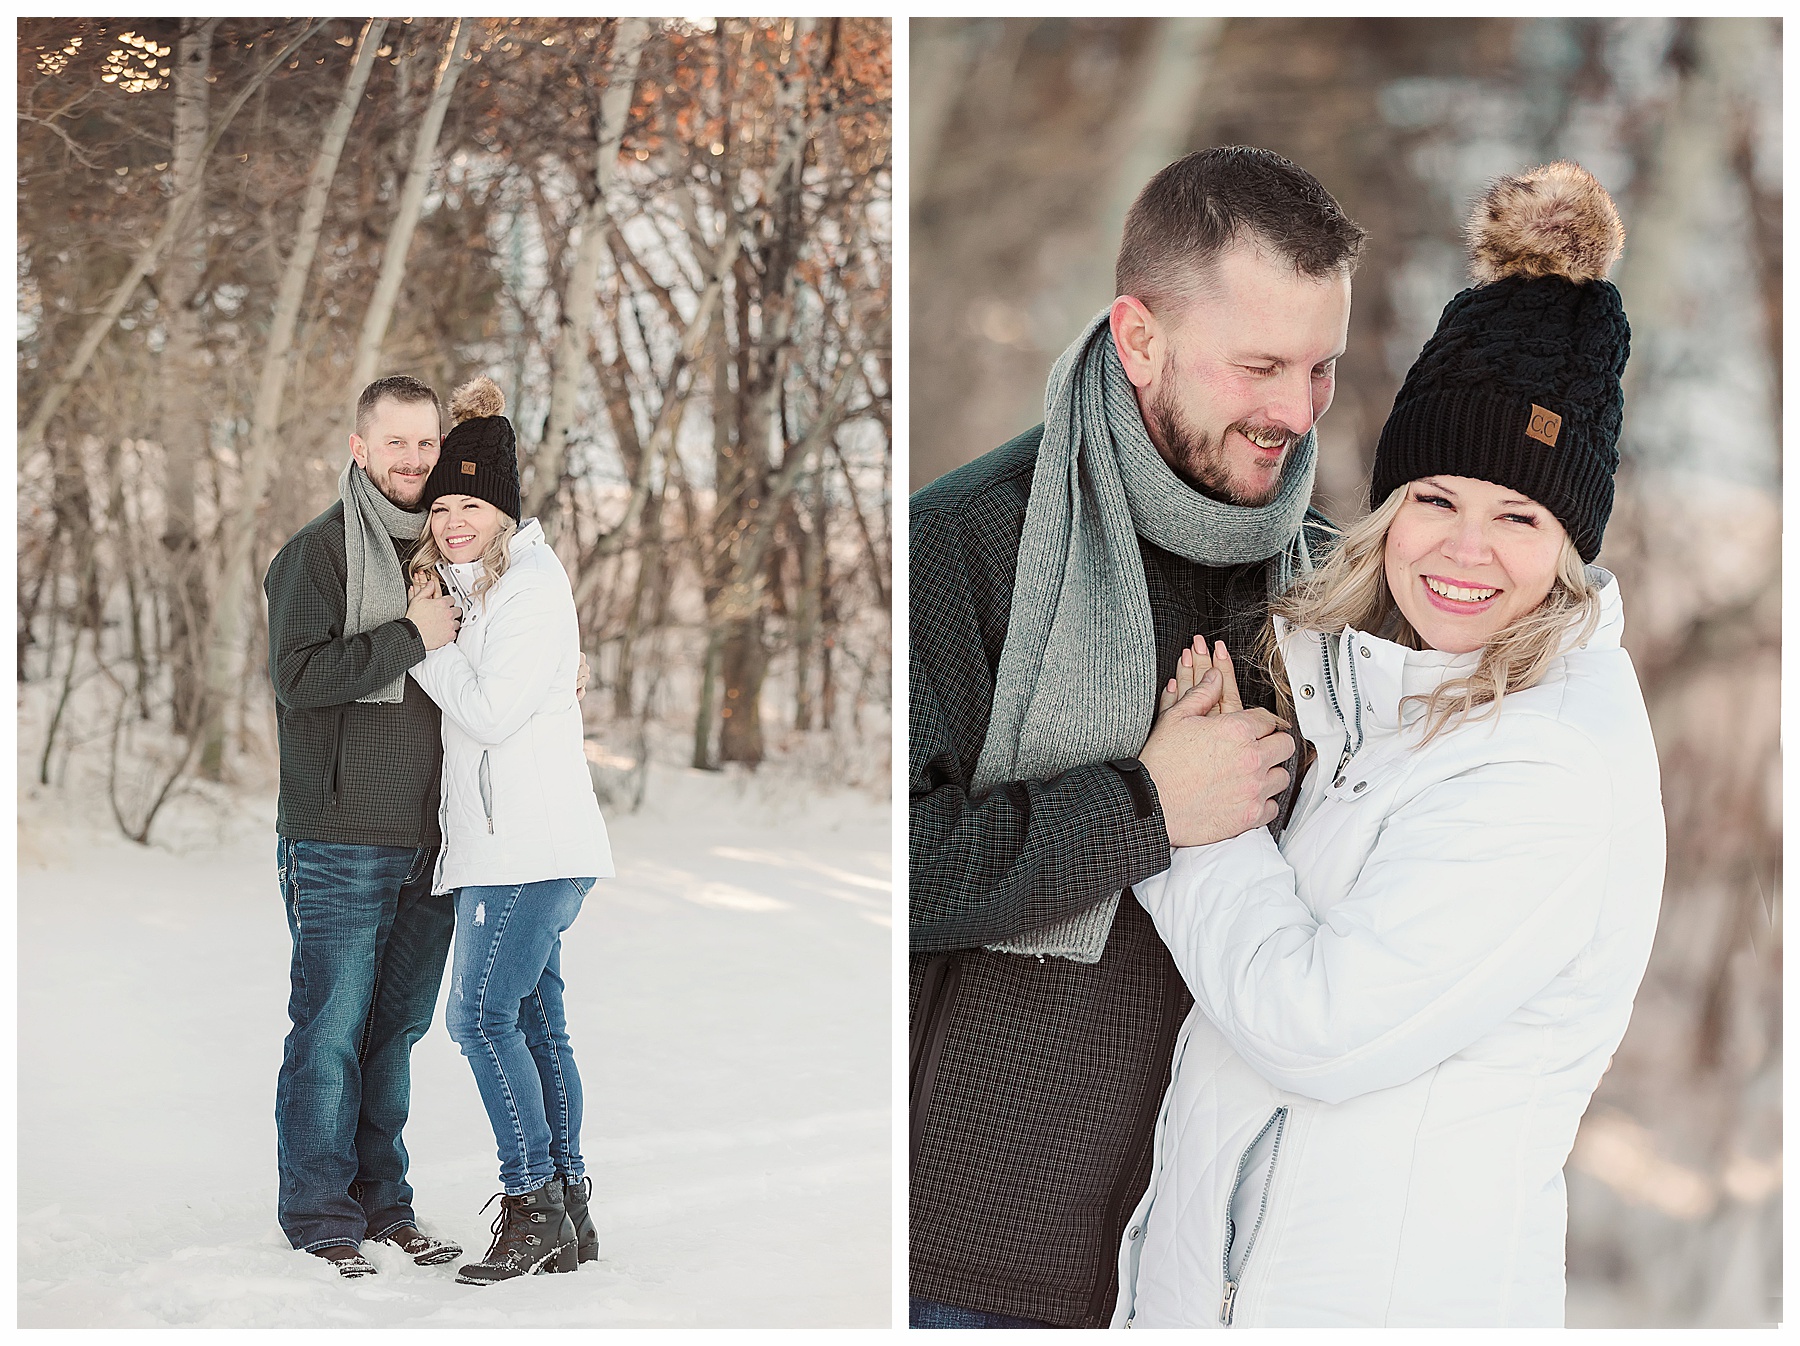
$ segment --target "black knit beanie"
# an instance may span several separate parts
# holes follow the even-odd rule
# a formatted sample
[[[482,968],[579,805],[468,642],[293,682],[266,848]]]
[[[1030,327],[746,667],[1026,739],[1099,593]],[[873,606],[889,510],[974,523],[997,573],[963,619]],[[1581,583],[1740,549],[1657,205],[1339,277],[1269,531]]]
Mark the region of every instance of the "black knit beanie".
[[[1623,408],[1621,378],[1629,351],[1629,329],[1619,293],[1604,277],[1623,247],[1623,229],[1611,198],[1592,176],[1574,163],[1558,162],[1497,181],[1477,206],[1468,227],[1476,285],[1452,298],[1398,393],[1377,445],[1370,491],[1370,508],[1378,507],[1395,488],[1422,477],[1442,474],[1479,479],[1515,489],[1546,507],[1562,523],[1585,561],[1595,560],[1611,510]]]
[[[428,511],[434,501],[445,495],[460,494],[483,499],[517,522],[522,508],[514,429],[504,414],[504,396],[492,379],[481,376],[455,390],[449,404],[454,428],[444,437],[437,462],[428,478],[420,506]]]

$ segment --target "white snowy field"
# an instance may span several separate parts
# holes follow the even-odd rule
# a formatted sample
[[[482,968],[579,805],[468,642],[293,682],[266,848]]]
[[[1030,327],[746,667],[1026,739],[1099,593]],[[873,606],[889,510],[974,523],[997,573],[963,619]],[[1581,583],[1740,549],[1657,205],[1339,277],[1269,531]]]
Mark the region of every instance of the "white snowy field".
[[[587,1094],[582,1146],[593,1182],[602,1258],[571,1275],[533,1277],[483,1289],[454,1283],[454,1265],[421,1269],[385,1245],[365,1244],[381,1274],[344,1282],[323,1261],[290,1250],[275,1218],[274,1084],[285,1033],[289,939],[274,877],[273,796],[182,802],[158,828],[174,840],[139,848],[112,828],[102,795],[36,786],[22,762],[19,793],[18,1320],[20,1327],[886,1326],[890,1320],[890,816],[885,802],[781,782],[655,767],[642,813],[607,812],[619,877],[598,884],[563,944],[570,1030]],[[406,1134],[421,1225],[479,1256],[491,1240],[483,1202],[498,1189],[495,1145],[468,1066],[443,1029],[442,1005],[413,1057],[413,1109]]]

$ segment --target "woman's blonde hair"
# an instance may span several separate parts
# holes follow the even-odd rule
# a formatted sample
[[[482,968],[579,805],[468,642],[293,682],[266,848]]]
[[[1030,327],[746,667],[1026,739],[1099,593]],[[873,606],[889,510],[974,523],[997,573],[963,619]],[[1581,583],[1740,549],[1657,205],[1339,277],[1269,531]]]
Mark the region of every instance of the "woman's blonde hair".
[[[1552,587],[1542,604],[1491,636],[1481,650],[1477,668],[1466,677],[1445,682],[1428,695],[1405,698],[1425,703],[1425,742],[1482,707],[1491,706],[1496,714],[1506,694],[1534,686],[1569,638],[1572,625],[1579,628],[1573,639],[1585,642],[1600,618],[1598,592],[1574,543],[1565,535]],[[1295,628],[1336,635],[1348,626],[1418,651],[1427,647],[1396,604],[1385,578],[1385,547],[1388,531],[1412,487],[1410,482],[1395,489],[1378,508],[1344,532],[1339,546],[1322,566],[1302,576],[1270,605],[1271,619],[1278,614]],[[1271,620],[1265,627],[1260,643],[1265,665],[1271,675],[1282,716],[1293,722],[1291,693]]]
[[[478,598],[485,594],[505,573],[510,563],[509,541],[518,528],[516,521],[502,515],[504,521],[500,530],[484,550],[480,559],[482,571],[475,584],[473,595]],[[436,565],[446,560],[431,533],[429,507],[419,541],[408,564],[409,587],[421,573],[429,572],[436,578]]]

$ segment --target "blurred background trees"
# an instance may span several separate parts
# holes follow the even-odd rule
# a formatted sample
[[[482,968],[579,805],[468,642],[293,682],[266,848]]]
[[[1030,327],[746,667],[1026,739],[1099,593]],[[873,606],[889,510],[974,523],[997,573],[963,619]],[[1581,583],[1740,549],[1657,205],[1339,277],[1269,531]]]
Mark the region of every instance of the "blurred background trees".
[[[651,752],[708,769],[786,754],[841,779],[886,780],[889,677],[891,34],[885,20],[213,19],[23,19],[19,52],[19,664],[22,716],[42,738],[36,773],[47,784],[70,748],[93,740],[113,755],[115,815],[142,841],[161,802],[187,778],[256,779],[273,746],[260,577],[281,542],[334,499],[357,391],[379,373],[412,372],[444,394],[478,372],[498,379],[519,436],[524,491],[575,578],[584,646],[597,674],[587,705],[598,778],[639,799]]]
[[[1629,612],[1627,636],[1656,729],[1669,827],[1669,871],[1656,950],[1628,1033],[1584,1123],[1570,1165],[1569,1323],[1681,1326],[1770,1323],[1780,1319],[1781,855],[1779,780],[1781,231],[1781,23],[1773,19],[1187,19],[914,20],[911,25],[911,489],[997,445],[1040,419],[1050,362],[1112,295],[1112,265],[1125,208],[1151,174],[1186,151],[1247,142],[1276,150],[1315,173],[1369,233],[1336,400],[1320,428],[1319,502],[1340,521],[1362,512],[1373,445],[1402,378],[1448,299],[1467,283],[1460,230],[1471,202],[1490,178],[1562,156],[1583,162],[1616,196],[1628,233],[1616,274],[1634,330],[1617,505],[1600,561],[1620,574]]]

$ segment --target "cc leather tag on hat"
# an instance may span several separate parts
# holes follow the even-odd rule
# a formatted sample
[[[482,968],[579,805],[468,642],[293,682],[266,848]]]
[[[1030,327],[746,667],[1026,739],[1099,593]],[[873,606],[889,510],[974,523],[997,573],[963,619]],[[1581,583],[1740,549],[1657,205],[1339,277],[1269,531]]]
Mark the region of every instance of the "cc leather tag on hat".
[[[1554,448],[1560,431],[1561,417],[1534,403],[1530,407],[1530,418],[1525,433],[1529,437]],[[470,466],[465,463],[465,470]]]
[[[461,474],[472,476],[476,473],[477,468],[475,462],[465,460],[461,462]],[[1552,438],[1546,442],[1554,443],[1554,424],[1552,430]],[[1533,406],[1534,413],[1542,410]]]

